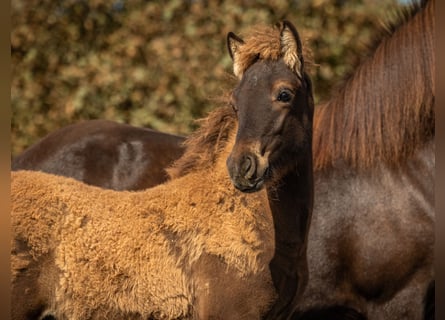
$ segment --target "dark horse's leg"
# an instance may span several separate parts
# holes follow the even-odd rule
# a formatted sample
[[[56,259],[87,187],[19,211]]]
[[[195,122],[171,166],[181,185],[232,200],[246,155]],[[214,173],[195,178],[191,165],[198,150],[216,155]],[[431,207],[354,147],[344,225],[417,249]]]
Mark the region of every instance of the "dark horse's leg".
[[[434,320],[435,318],[435,282],[434,280],[430,282],[430,283],[427,290],[424,301],[424,320]]]
[[[353,309],[348,307],[339,305],[329,306],[311,309],[307,311],[300,313],[295,314],[290,318],[293,320],[322,320],[326,319],[333,320],[365,320],[367,319],[364,315]]]

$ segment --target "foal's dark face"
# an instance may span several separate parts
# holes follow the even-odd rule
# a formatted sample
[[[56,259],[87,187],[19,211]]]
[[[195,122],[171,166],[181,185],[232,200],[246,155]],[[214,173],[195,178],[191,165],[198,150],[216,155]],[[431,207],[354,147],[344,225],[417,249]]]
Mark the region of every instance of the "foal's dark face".
[[[235,187],[244,192],[254,192],[260,190],[266,181],[278,179],[288,171],[295,167],[299,154],[308,154],[310,145],[312,126],[312,100],[310,82],[308,78],[302,79],[289,69],[282,60],[277,61],[259,60],[246,70],[238,86],[234,89],[232,97],[232,104],[238,119],[238,128],[235,145],[227,160],[227,165],[230,176]]]

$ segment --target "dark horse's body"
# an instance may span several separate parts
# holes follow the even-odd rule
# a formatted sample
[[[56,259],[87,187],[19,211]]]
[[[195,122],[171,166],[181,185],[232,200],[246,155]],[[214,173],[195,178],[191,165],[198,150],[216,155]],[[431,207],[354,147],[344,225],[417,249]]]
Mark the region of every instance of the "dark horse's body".
[[[434,170],[435,166],[434,121],[434,48],[431,42],[434,37],[434,1],[429,1],[411,12],[382,39],[366,63],[360,66],[330,103],[315,109],[314,119],[315,201],[308,248],[310,279],[297,314],[305,319],[342,318],[347,307],[360,311],[360,315],[351,314],[351,318],[367,317],[371,319],[418,319],[425,305],[424,319],[434,319],[434,284],[432,267],[434,234]],[[416,124],[396,115],[418,114],[420,120]],[[361,152],[353,151],[350,141],[355,138],[355,145],[364,147]],[[153,148],[148,141],[140,140],[148,148]],[[363,116],[354,124],[354,114]],[[326,150],[330,150],[331,158],[326,161]],[[345,128],[343,136],[338,134],[340,128]],[[320,115],[330,109],[330,116]],[[372,115],[378,112],[380,119]],[[350,158],[355,154],[362,157]],[[138,132],[144,129],[134,128]]]
[[[300,309],[305,311],[320,308],[320,314],[326,313],[325,307],[345,305],[359,311],[369,319],[422,319],[423,306],[429,283],[433,282],[434,208],[434,143],[430,141],[397,169],[382,165],[359,174],[345,166],[338,166],[334,169],[319,173],[315,176],[315,202],[308,242],[309,279],[307,288],[299,304]],[[429,293],[426,302],[429,310],[425,318],[429,320],[434,308],[434,296]]]
[[[355,71],[333,99],[318,107],[314,119],[314,144],[315,188],[314,209],[309,233],[308,250],[309,280],[302,297],[297,304],[298,314],[305,319],[318,319],[317,314],[322,315],[341,306],[347,306],[359,312],[368,319],[434,319],[434,231],[435,217],[434,204],[435,160],[434,125],[435,121],[434,100],[435,91],[434,76],[434,0],[424,2],[405,14],[389,33],[381,38],[375,50]]]
[[[140,128],[105,120],[90,120],[71,125],[58,130],[50,134],[13,159],[12,164],[12,170],[36,170],[74,178],[89,184],[115,190],[141,190],[160,184],[168,178],[165,168],[182,155],[184,137],[148,129]]]

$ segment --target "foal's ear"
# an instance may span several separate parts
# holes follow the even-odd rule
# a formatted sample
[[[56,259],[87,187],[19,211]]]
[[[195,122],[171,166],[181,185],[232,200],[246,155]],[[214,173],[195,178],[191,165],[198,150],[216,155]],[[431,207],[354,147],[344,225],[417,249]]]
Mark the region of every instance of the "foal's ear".
[[[234,74],[239,77],[242,72],[240,69],[239,60],[239,50],[242,45],[244,45],[244,41],[239,37],[234,34],[233,32],[229,32],[227,36],[227,45],[230,56],[234,62],[233,66],[234,70]]]
[[[286,20],[282,22],[280,34],[281,48],[281,54],[282,52],[284,62],[301,78],[304,72],[304,62],[302,50],[302,45],[300,37],[296,29],[293,24]]]
[[[235,60],[240,48],[244,43],[244,41],[239,37],[232,32],[229,32],[227,35],[227,44],[229,53],[233,61],[234,60]]]

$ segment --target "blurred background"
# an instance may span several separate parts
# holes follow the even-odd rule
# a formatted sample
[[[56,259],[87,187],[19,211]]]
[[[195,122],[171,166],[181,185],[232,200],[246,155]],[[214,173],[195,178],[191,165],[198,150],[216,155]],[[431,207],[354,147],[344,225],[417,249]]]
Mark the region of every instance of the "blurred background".
[[[328,99],[332,91],[365,55],[385,23],[394,19],[396,12],[407,1],[389,0],[295,0],[291,1],[273,0],[238,0],[222,1],[187,0],[153,1],[130,0],[15,0],[11,2],[11,151],[13,157],[50,132],[69,124],[88,119],[107,119],[171,133],[187,135],[197,127],[194,120],[204,116],[217,105],[213,99],[233,86],[232,63],[226,48],[226,35],[230,30],[241,36],[256,24],[272,25],[284,19],[292,21],[311,50],[314,64],[310,71],[313,80],[316,103]]]

